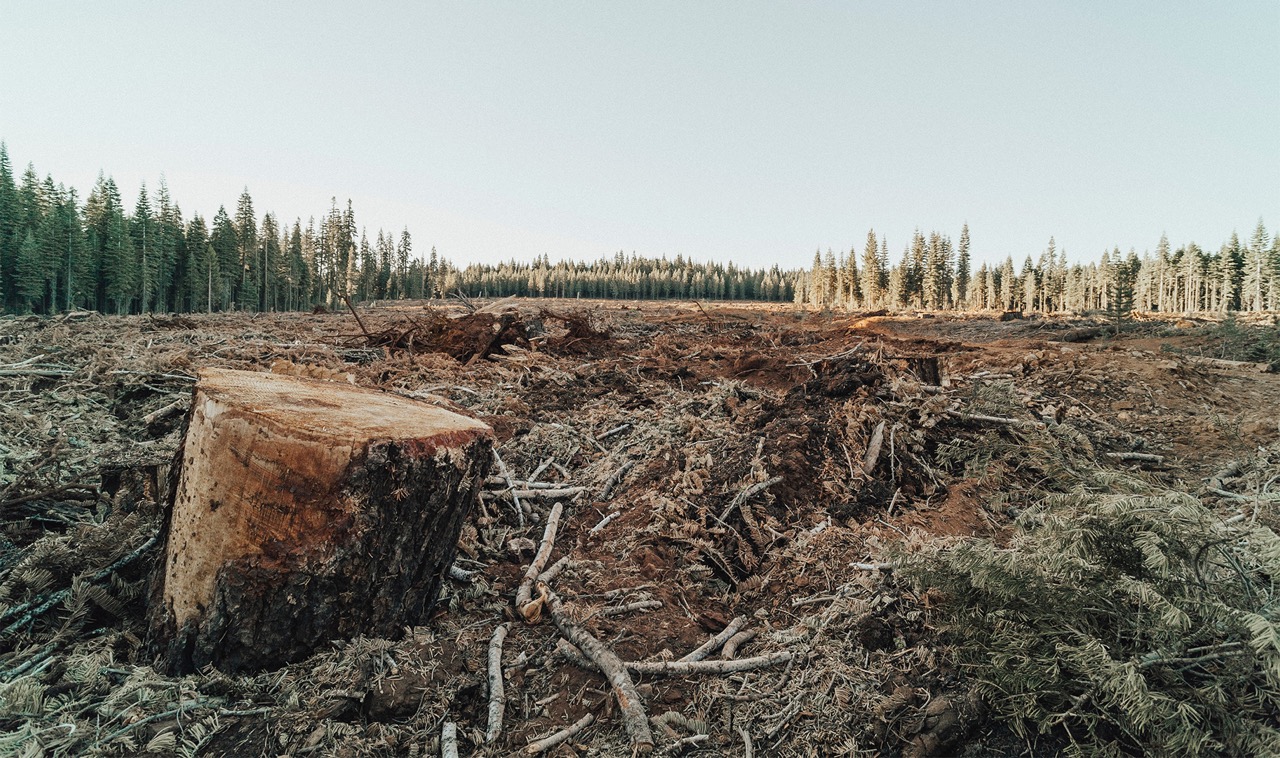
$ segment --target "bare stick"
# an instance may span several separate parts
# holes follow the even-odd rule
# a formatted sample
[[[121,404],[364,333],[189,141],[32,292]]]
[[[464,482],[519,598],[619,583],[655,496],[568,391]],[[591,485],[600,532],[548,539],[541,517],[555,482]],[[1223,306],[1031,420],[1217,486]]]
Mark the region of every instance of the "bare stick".
[[[774,476],[765,481],[754,484],[742,490],[731,502],[722,513],[718,519],[719,523],[724,523],[733,510],[737,508],[748,499],[758,493],[782,481],[784,477],[778,476]]]
[[[700,745],[705,742],[711,737],[707,734],[699,734],[684,738],[664,748],[658,755],[663,756],[677,755],[682,752],[687,747]]]
[[[977,414],[966,414],[955,411],[949,411],[948,415],[959,420],[982,423],[987,423],[1011,426],[1022,428],[1040,428],[1044,426],[1043,423],[1034,421]]]
[[[639,674],[652,675],[683,675],[736,673],[770,667],[778,664],[791,662],[795,656],[789,650],[764,655],[733,660],[697,661],[686,662],[678,661],[633,661],[624,663],[626,670]],[[556,651],[565,659],[585,669],[598,670],[594,662],[567,640],[559,640]]]
[[[347,294],[339,294],[340,297],[349,309],[366,339],[372,339],[370,334],[365,325],[352,304],[351,300]]]
[[[593,723],[595,718],[594,714],[588,713],[574,724],[547,737],[528,744],[525,749],[526,754],[535,755],[551,749],[576,736]]]
[[[619,433],[628,430],[632,425],[631,423],[624,423],[624,424],[609,430],[597,436],[596,440],[602,440]]]
[[[570,557],[566,555],[560,559],[538,575],[536,582],[551,583],[563,570],[571,565]]]
[[[476,572],[463,569],[454,564],[448,568],[448,578],[467,584],[471,583]]]
[[[441,736],[441,758],[458,758],[457,731],[456,723],[449,721],[445,721],[442,727]]]
[[[515,508],[518,518],[518,524],[522,529],[525,524],[522,506],[519,499],[519,495],[515,491],[511,476],[498,452],[496,446],[493,449],[493,455],[499,467],[500,472],[502,476],[506,481],[508,489],[512,494]]]
[[[615,511],[602,518],[600,522],[589,530],[589,535],[594,535],[600,532],[606,526],[620,515],[620,511]]]
[[[1160,464],[1164,462],[1164,457],[1160,455],[1135,452],[1111,452],[1106,454],[1106,456],[1113,459],[1123,461],[1131,461],[1146,462]]]
[[[571,487],[524,489],[511,489],[512,495],[527,499],[557,499],[573,497],[586,491],[586,487],[576,486]]]
[[[528,622],[539,609],[531,609],[526,613],[526,607],[530,605],[532,590],[534,583],[542,572],[553,548],[559,521],[563,507],[562,503],[557,502],[553,506],[548,517],[541,543],[535,556],[528,568],[516,594],[516,608]]]
[[[621,465],[610,477],[607,481],[602,492],[600,500],[609,500],[612,495],[614,490],[635,464],[635,460],[629,460]]]
[[[162,419],[175,414],[185,409],[188,405],[190,401],[188,397],[183,397],[168,404],[155,411],[145,415],[142,419],[144,425],[150,425]]]
[[[866,571],[890,571],[894,569],[893,563],[876,563],[852,562],[848,564],[850,568]]]
[[[885,420],[878,423],[873,432],[864,458],[862,468],[864,474],[870,475],[877,464],[881,449],[885,425]]]
[[[620,658],[590,633],[570,619],[557,595],[547,588],[547,606],[554,624],[563,636],[578,647],[606,677],[619,704],[625,728],[630,736],[636,753],[646,754],[652,751],[654,742],[642,702],[633,682]]]
[[[496,628],[488,649],[488,672],[489,692],[488,723],[485,739],[486,743],[493,744],[501,733],[505,706],[505,691],[502,664],[502,646],[510,627],[510,623],[502,623]]]
[[[610,616],[623,615],[632,612],[655,609],[663,607],[663,602],[659,600],[645,600],[629,603],[624,605],[607,607],[601,609],[597,611],[597,615],[602,616]]]
[[[531,483],[535,482],[538,478],[554,461],[554,457],[549,457],[543,461],[539,465],[528,478],[526,482]]]
[[[679,659],[680,662],[690,662],[703,660],[718,650],[732,637],[739,632],[746,622],[746,618],[742,615],[733,619],[722,631],[691,652]]]
[[[754,751],[752,739],[749,732],[746,728],[740,726],[738,729],[739,734],[742,738],[744,743],[744,758],[754,758]]]
[[[722,650],[721,657],[725,659],[731,659],[735,658],[738,648],[754,639],[758,634],[756,630],[744,630],[730,637],[725,643]]]

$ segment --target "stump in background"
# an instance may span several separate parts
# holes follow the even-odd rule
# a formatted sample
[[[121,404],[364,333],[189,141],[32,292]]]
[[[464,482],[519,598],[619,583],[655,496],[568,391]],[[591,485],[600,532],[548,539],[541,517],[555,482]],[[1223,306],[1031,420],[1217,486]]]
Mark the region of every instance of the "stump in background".
[[[199,372],[168,529],[163,574],[151,612],[152,649],[171,673],[187,672],[210,663],[225,671],[252,671],[302,659],[331,640],[363,634],[393,638],[424,618],[455,555],[457,537],[491,461],[492,432],[485,424],[423,403],[349,385],[259,373],[209,369]]]

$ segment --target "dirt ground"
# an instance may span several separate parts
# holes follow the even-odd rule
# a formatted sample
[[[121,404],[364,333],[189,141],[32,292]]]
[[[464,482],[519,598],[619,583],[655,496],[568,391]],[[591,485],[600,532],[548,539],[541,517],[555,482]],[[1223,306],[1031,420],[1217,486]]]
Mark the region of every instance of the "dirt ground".
[[[1148,319],[1112,339],[1095,319],[836,313],[736,304],[510,300],[478,303],[478,315],[457,301],[376,305],[351,313],[0,319],[0,752],[34,755],[439,755],[442,724],[456,723],[461,755],[508,755],[593,713],[595,721],[548,755],[630,755],[632,746],[604,677],[569,660],[549,619],[526,623],[512,603],[555,499],[534,496],[515,502],[510,481],[494,475],[461,535],[457,566],[473,576],[449,582],[432,618],[397,640],[357,639],[275,671],[236,678],[211,670],[177,680],[154,673],[145,655],[144,610],[168,479],[196,369],[208,366],[270,371],[381,388],[473,416],[493,427],[510,480],[586,488],[568,498],[550,561],[569,560],[551,584],[579,622],[626,661],[676,660],[731,625],[756,634],[734,645],[736,659],[779,656],[741,672],[634,675],[661,755],[1053,755],[1062,747],[1056,736],[1019,740],[1002,724],[965,711],[965,674],[947,662],[930,610],[939,598],[913,590],[879,565],[897,551],[934,540],[1003,535],[1014,514],[1071,483],[1075,473],[1056,459],[1029,454],[1028,436],[1069,427],[1081,456],[1192,493],[1228,486],[1233,464],[1280,448],[1280,375],[1256,366],[1194,357],[1207,345],[1197,322]],[[487,745],[486,655],[492,633],[504,621],[505,728]],[[957,715],[939,725],[941,701]]]

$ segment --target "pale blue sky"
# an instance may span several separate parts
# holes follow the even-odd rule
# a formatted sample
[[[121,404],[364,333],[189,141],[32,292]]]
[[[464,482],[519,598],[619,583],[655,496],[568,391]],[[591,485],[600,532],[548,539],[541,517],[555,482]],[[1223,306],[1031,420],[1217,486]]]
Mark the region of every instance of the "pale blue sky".
[[[358,222],[371,228],[409,226],[421,252],[433,245],[456,262],[534,256],[592,258],[619,250],[788,266],[807,265],[815,249],[861,247],[869,226],[887,234],[895,258],[916,227],[957,235],[967,219],[978,259],[1039,254],[1052,234],[1074,259],[1094,259],[1107,247],[1150,249],[1164,230],[1175,245],[1190,240],[1215,248],[1234,228],[1247,235],[1260,216],[1280,227],[1280,2],[657,3],[327,3],[11,2],[0,12],[0,134],[15,162],[87,191],[100,169],[114,176],[132,205],[141,180],[153,187],[162,173],[184,210],[210,216],[248,185],[258,211],[273,210],[286,220],[323,212],[333,195],[354,200]]]

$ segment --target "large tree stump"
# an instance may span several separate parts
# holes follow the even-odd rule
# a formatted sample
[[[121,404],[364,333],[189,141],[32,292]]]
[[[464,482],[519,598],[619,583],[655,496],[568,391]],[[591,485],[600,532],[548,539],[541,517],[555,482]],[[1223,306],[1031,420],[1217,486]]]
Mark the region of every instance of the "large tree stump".
[[[349,385],[259,373],[209,369],[199,371],[169,523],[163,573],[151,614],[152,649],[171,673],[183,673],[210,663],[226,672],[258,670],[301,659],[333,639],[365,634],[393,638],[426,617],[455,554],[457,538],[491,461],[492,430],[480,422],[423,403]]]

